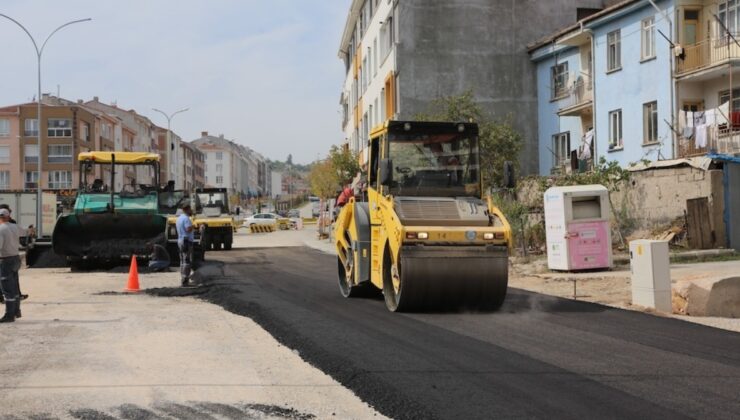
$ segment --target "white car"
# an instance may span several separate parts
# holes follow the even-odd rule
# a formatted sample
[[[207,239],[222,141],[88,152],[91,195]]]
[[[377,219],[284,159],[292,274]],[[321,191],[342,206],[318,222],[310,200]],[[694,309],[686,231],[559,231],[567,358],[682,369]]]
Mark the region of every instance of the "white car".
[[[279,217],[277,214],[271,213],[259,213],[245,219],[244,224],[245,226],[258,225],[267,225],[276,224]]]

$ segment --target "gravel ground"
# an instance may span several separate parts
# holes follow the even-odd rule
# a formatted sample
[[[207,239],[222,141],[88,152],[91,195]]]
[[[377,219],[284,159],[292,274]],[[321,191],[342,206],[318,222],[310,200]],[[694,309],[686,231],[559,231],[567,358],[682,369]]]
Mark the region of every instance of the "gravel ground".
[[[172,288],[179,282],[176,272],[140,276],[142,287],[181,296],[167,299],[141,294],[123,294],[127,275],[119,272],[72,273],[67,269],[23,269],[20,275],[23,292],[31,295],[23,305],[23,318],[12,324],[0,324],[0,418],[77,418],[82,419],[137,418],[183,418],[202,419],[225,418],[355,418],[360,419],[382,417],[330,377],[305,363],[297,352],[280,344],[250,319],[229,313],[217,306],[182,295],[199,293],[199,289]]]

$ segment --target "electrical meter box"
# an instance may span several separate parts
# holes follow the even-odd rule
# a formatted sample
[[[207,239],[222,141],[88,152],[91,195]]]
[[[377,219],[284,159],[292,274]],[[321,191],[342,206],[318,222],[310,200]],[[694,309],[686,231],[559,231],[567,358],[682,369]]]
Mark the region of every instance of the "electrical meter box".
[[[597,269],[608,269],[612,267],[612,256],[609,201],[607,189],[601,185],[554,187],[547,190],[544,195],[544,204],[546,231],[548,266],[551,270],[573,271]]]
[[[667,241],[642,240],[636,240],[629,243],[632,279],[631,283],[633,304],[656,309],[660,311],[669,313],[672,311],[669,248]]]

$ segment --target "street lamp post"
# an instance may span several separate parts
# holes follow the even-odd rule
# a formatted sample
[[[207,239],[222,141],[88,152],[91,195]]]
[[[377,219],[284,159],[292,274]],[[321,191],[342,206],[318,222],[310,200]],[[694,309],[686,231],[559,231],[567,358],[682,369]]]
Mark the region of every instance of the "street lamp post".
[[[165,112],[155,108],[153,108],[154,111],[160,113],[167,119],[166,156],[168,171],[167,169],[168,177],[172,176],[171,170],[172,166],[171,159],[171,151],[172,147],[171,142],[171,121],[175,115],[185,112],[189,110],[189,108],[182,109],[171,114],[168,114]],[[177,175],[175,172],[175,180]],[[177,171],[177,164],[175,167]],[[177,153],[174,154],[177,156]]]
[[[42,115],[42,106],[41,101],[42,97],[41,88],[41,61],[43,52],[45,47],[52,36],[62,29],[73,24],[93,20],[90,18],[76,20],[68,22],[56,28],[51,34],[47,36],[40,48],[34,37],[31,34],[21,23],[7,15],[0,14],[0,16],[9,20],[18,26],[28,35],[32,42],[36,52],[37,60],[37,86],[38,90],[37,103],[37,146],[38,150],[37,173],[37,202],[36,211],[37,209],[36,221],[37,237],[43,236],[42,213],[42,189],[41,185],[42,153],[41,129]]]

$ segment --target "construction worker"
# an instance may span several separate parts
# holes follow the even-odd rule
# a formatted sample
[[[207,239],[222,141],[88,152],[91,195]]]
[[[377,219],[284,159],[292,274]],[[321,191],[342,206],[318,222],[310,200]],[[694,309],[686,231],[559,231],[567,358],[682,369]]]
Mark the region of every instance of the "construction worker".
[[[151,252],[148,266],[149,272],[164,272],[169,271],[170,262],[170,257],[168,252],[162,245],[154,243],[148,243],[148,250]]]
[[[191,285],[190,280],[192,257],[193,259],[194,232],[194,228],[191,220],[192,210],[190,204],[184,204],[182,207],[182,213],[177,217],[176,226],[178,237],[178,244],[180,260],[181,284],[184,287]]]
[[[19,285],[18,271],[21,265],[21,261],[19,255],[19,231],[17,225],[10,223],[10,212],[6,209],[0,209],[0,283],[2,287],[6,308],[5,315],[0,319],[0,323],[14,322],[16,318],[21,318],[20,302],[21,304]]]
[[[17,226],[16,220],[12,218],[12,210],[8,204],[0,204],[0,209],[4,209],[8,210],[9,214],[10,214],[9,223],[13,224]],[[35,230],[33,226],[34,225],[30,225],[26,232],[19,230],[19,235],[25,233],[29,240],[31,236],[35,236]],[[23,300],[27,299],[29,295],[27,294],[22,294],[19,287],[19,293],[22,301]],[[4,298],[0,292],[0,304],[4,303]]]

